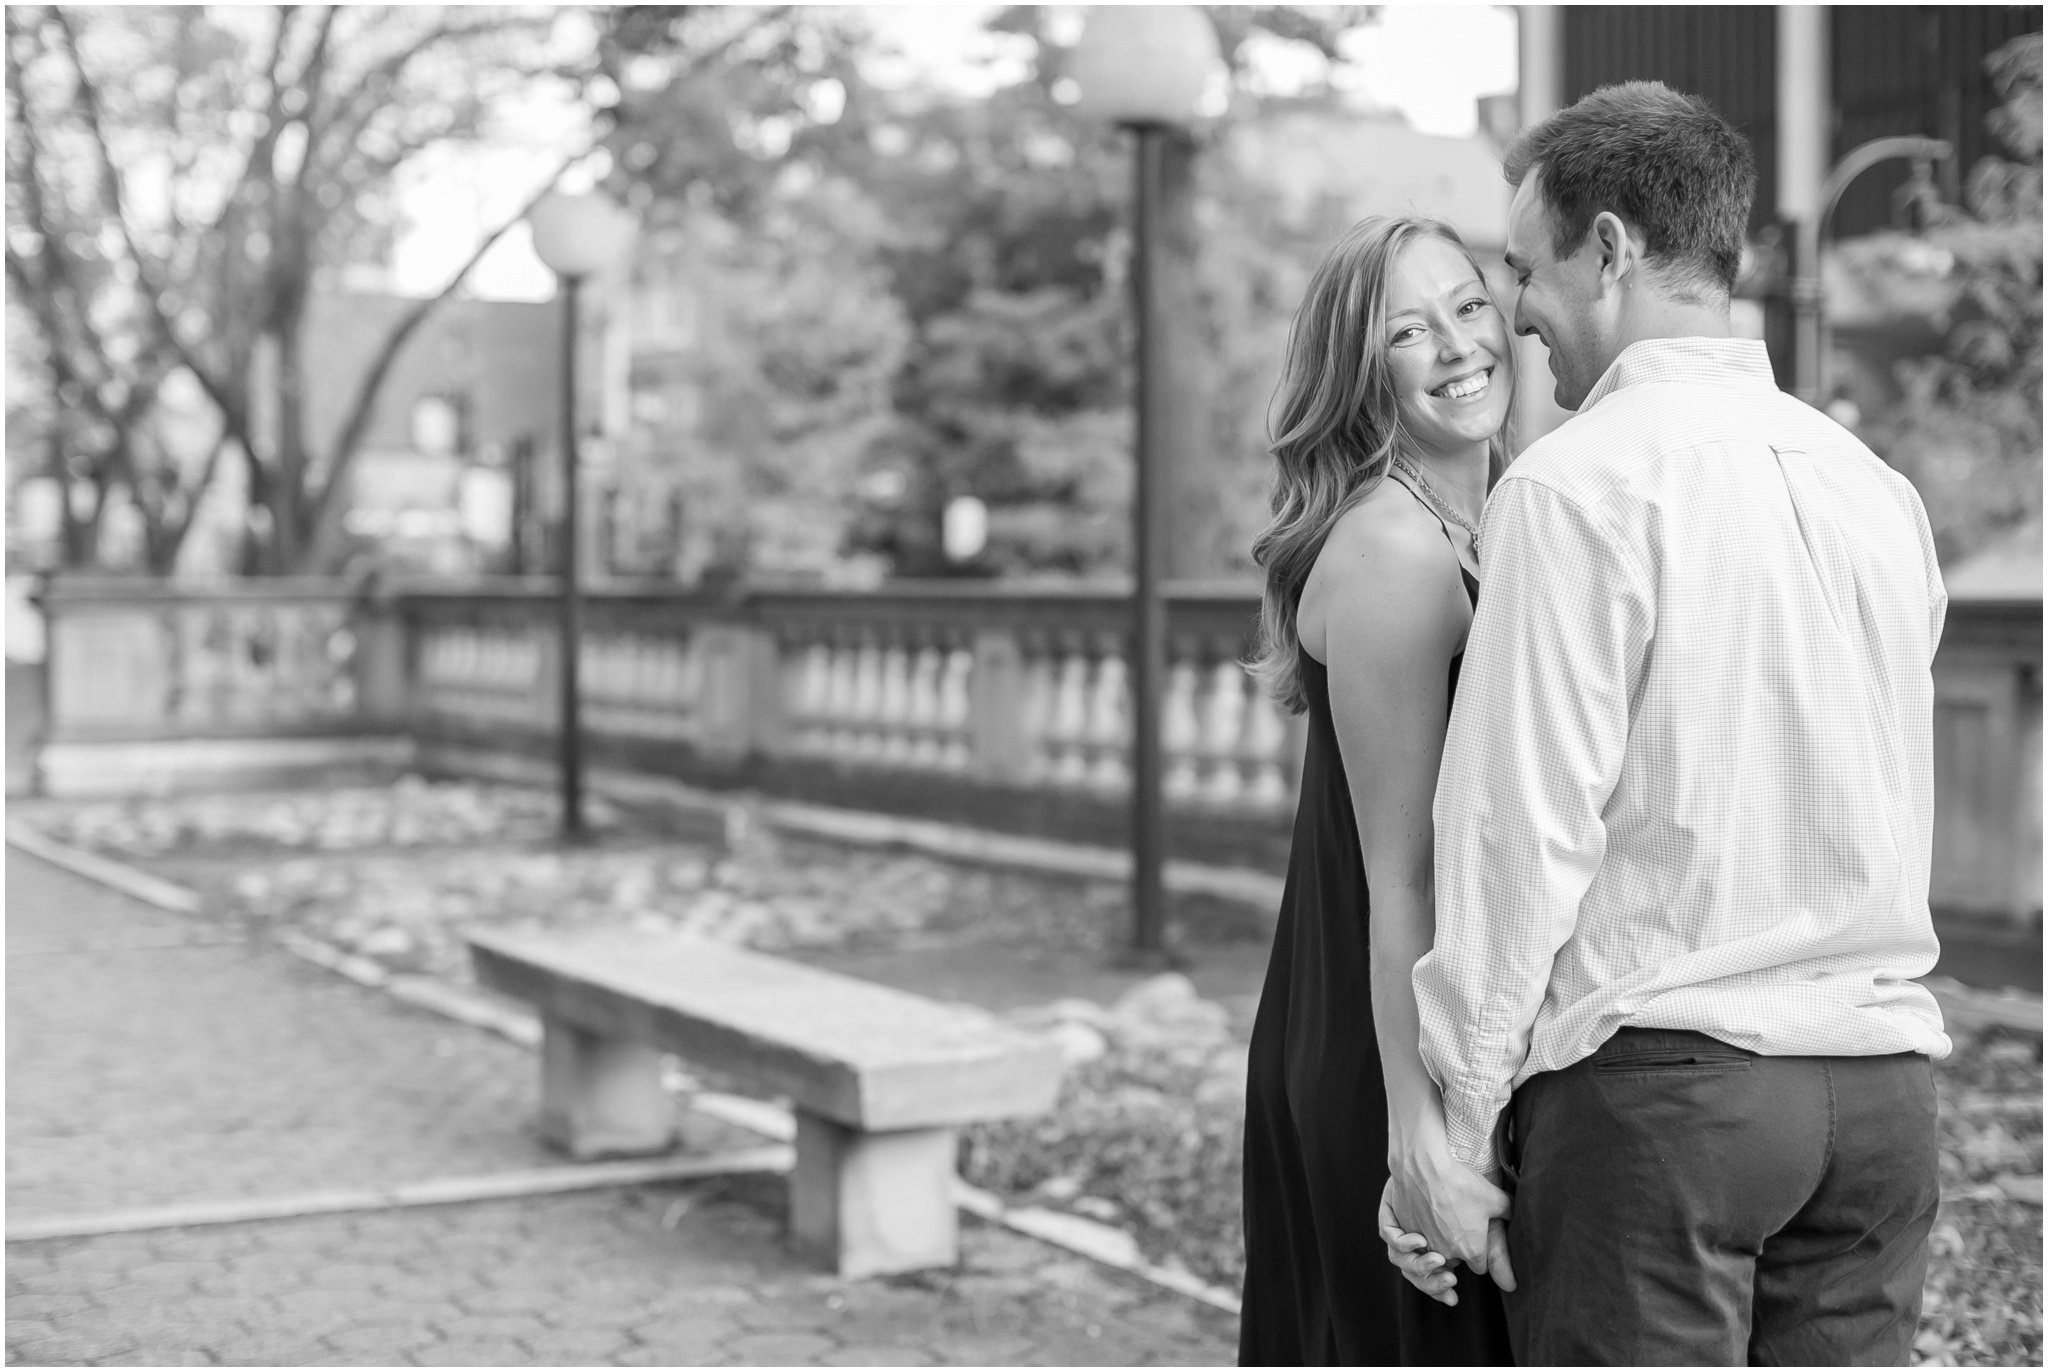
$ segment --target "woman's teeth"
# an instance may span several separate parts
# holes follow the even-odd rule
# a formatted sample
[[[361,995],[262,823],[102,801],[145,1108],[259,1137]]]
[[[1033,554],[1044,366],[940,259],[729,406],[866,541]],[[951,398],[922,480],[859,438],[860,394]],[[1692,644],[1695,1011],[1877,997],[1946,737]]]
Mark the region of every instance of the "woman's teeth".
[[[1490,378],[1490,372],[1482,372],[1472,376],[1455,381],[1437,389],[1435,394],[1445,398],[1455,399],[1468,398],[1482,393],[1487,389]]]

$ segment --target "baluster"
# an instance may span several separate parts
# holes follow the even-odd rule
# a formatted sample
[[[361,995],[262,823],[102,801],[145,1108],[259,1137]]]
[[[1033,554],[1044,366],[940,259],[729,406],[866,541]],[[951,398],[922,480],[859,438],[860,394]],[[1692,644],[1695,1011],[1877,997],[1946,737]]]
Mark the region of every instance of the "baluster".
[[[1289,789],[1283,771],[1283,751],[1287,737],[1286,722],[1278,706],[1262,688],[1248,678],[1247,716],[1240,755],[1250,776],[1244,798],[1247,803],[1263,807],[1283,808],[1289,799]]]
[[[938,647],[928,643],[917,652],[909,686],[908,721],[914,732],[910,760],[916,766],[935,767],[943,764],[944,750],[939,734],[941,709],[940,680],[945,664],[944,655]]]
[[[692,728],[692,718],[703,704],[705,696],[706,657],[701,641],[694,637],[687,637],[677,645],[678,674],[675,697],[677,704],[679,729],[687,733]]]
[[[1087,727],[1089,662],[1078,647],[1070,645],[1059,663],[1049,738],[1052,758],[1050,773],[1053,780],[1064,785],[1082,785],[1088,776],[1084,743]]]
[[[616,700],[631,713],[636,713],[640,702],[640,676],[643,644],[638,634],[617,635],[613,640],[614,672],[613,694]]]
[[[1235,660],[1226,659],[1215,664],[1209,673],[1210,685],[1203,731],[1202,750],[1208,760],[1210,770],[1204,795],[1212,803],[1226,805],[1238,801],[1246,787],[1237,762],[1236,752],[1244,729],[1246,676]]]
[[[892,764],[901,765],[910,760],[911,741],[906,729],[910,713],[911,670],[909,654],[901,643],[892,643],[881,654],[879,674],[879,697],[877,717],[881,725],[880,755]]]
[[[855,689],[852,715],[854,723],[852,750],[859,756],[878,756],[882,750],[882,735],[879,727],[882,701],[882,649],[871,631],[863,635],[855,660]]]
[[[625,706],[630,704],[633,643],[629,637],[615,634],[604,640],[605,654],[605,693],[616,706]]]
[[[823,722],[830,707],[833,684],[833,664],[831,646],[820,639],[812,642],[802,649],[798,662],[797,688],[791,703],[791,714],[797,725],[792,732],[792,742],[805,751],[821,751],[827,746]]]
[[[1128,786],[1130,731],[1128,717],[1127,667],[1120,652],[1105,650],[1099,660],[1088,705],[1088,740],[1094,757],[1086,779],[1091,785],[1107,790]]]
[[[584,638],[584,673],[582,677],[582,691],[598,701],[608,697],[612,692],[612,661],[616,661],[612,648],[612,641],[586,634]]]
[[[657,645],[649,636],[637,634],[627,640],[630,646],[630,679],[628,685],[633,711],[632,725],[635,732],[643,734],[660,733],[664,723],[655,707],[655,683],[658,670]]]
[[[829,752],[851,752],[855,736],[851,726],[858,689],[857,682],[858,652],[854,645],[842,641],[834,646],[832,653],[831,687],[828,696],[825,720],[824,746]]]
[[[974,661],[972,652],[964,647],[954,647],[946,656],[939,692],[939,724],[943,734],[941,765],[950,770],[962,770],[969,766],[972,757],[966,736],[971,710],[970,689]]]
[[[1196,699],[1198,688],[1198,671],[1194,662],[1183,659],[1172,663],[1168,669],[1165,695],[1161,712],[1161,744],[1166,763],[1161,789],[1169,799],[1183,801],[1193,798],[1199,791],[1199,776],[1195,752],[1200,740]]]

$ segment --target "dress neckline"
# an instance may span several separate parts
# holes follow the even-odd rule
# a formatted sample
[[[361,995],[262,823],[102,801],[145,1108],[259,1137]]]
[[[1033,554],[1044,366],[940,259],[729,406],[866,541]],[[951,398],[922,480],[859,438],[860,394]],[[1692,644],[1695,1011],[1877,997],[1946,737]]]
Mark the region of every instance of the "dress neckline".
[[[1460,570],[1468,595],[1476,605],[1478,582],[1475,572],[1468,567],[1448,523],[1432,502],[1426,499],[1407,482],[1397,475],[1398,469],[1389,463],[1386,479],[1396,481],[1439,525],[1449,543]]]

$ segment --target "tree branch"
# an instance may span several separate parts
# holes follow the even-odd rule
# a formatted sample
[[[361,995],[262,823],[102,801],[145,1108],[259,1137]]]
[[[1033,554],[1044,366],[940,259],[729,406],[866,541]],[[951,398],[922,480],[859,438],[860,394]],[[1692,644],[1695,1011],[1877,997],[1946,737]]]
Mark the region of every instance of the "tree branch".
[[[137,243],[127,214],[122,179],[104,131],[97,88],[84,64],[68,21],[58,9],[58,21],[65,34],[67,50],[77,82],[82,110],[95,148],[112,218],[119,228],[125,245],[136,266],[141,293],[147,300],[161,339],[168,344],[221,412],[224,424],[245,451],[253,454],[246,401],[224,380],[214,374],[179,334],[163,305],[164,287],[151,261]]]
[[[378,393],[401,348],[434,310],[453,293],[483,256],[553,190],[562,175],[593,150],[587,148],[566,158],[517,212],[486,236],[436,296],[418,301],[390,331],[360,383],[329,457],[320,487],[307,501],[307,547],[313,547],[372,417]]]

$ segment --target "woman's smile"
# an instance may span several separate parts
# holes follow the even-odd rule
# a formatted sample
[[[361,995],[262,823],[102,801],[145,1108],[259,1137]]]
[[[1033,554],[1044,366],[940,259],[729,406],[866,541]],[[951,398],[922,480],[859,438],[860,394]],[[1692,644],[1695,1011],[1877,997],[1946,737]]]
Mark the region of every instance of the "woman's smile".
[[[1493,367],[1490,365],[1455,378],[1432,390],[1431,394],[1440,398],[1454,400],[1468,400],[1484,396],[1489,388]]]

